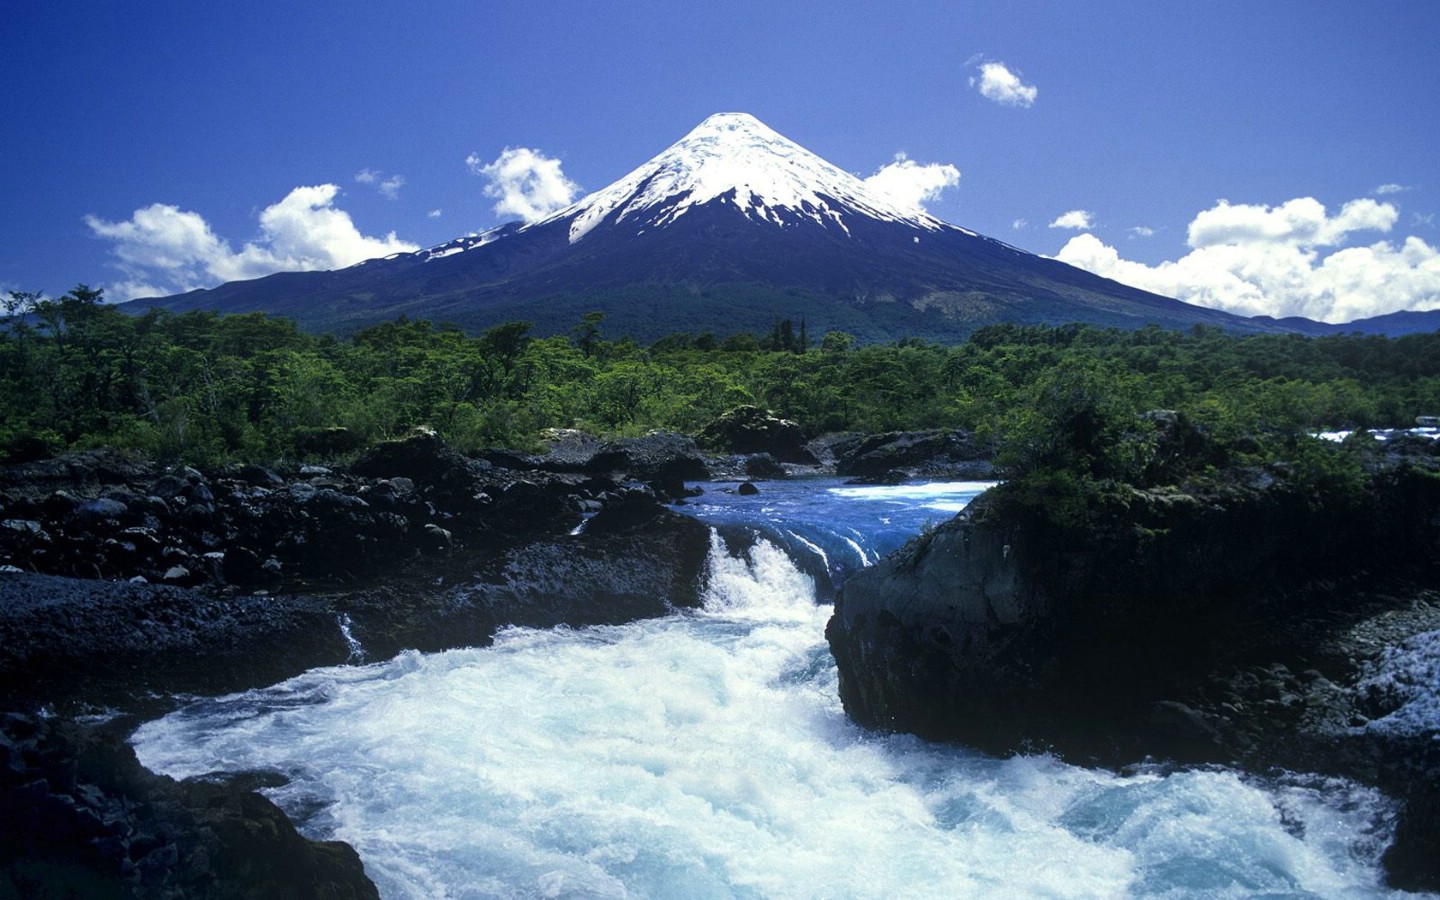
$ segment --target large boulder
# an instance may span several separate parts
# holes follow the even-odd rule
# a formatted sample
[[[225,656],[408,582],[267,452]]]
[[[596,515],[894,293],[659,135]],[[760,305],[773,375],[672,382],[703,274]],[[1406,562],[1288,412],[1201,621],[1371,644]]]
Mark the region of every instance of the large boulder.
[[[585,465],[585,470],[594,473],[612,473],[628,476],[649,485],[659,493],[672,498],[687,496],[685,482],[709,479],[709,470],[694,440],[686,436],[667,432],[655,432],[639,438],[622,439],[604,444]]]
[[[890,478],[896,472],[912,477],[947,477],[969,479],[988,479],[994,476],[993,459],[995,447],[990,443],[979,439],[970,431],[955,429],[914,432],[893,432],[848,440],[834,445],[836,474],[867,480]]]
[[[1430,452],[1374,452],[1366,457],[1367,482],[1316,492],[1315,470],[1284,463],[1237,467],[1167,485],[1098,484],[1083,503],[1070,494],[1026,495],[1046,484],[1078,490],[1068,474],[1052,473],[1048,482],[1001,486],[976,500],[966,511],[845,582],[826,632],[837,665],[841,698],[849,715],[861,724],[1008,752],[1041,745],[1078,761],[1124,764],[1152,757],[1342,774],[1393,791],[1421,822],[1403,819],[1389,865],[1396,885],[1433,886],[1440,877],[1440,853],[1429,827],[1440,791],[1440,763],[1433,732],[1402,736],[1357,727],[1384,711],[1371,708],[1362,675],[1390,642],[1440,627],[1440,608],[1422,588],[1440,584],[1440,481]],[[1399,617],[1405,627],[1376,630]]]
[[[547,452],[534,454],[508,450],[487,450],[482,455],[486,461],[501,469],[529,473],[526,477],[533,478],[540,473],[567,474],[579,473],[622,481],[637,481],[648,485],[660,494],[675,499],[688,496],[684,482],[707,480],[711,473],[695,441],[691,437],[664,431],[656,431],[642,437],[605,441],[587,433],[569,429],[554,429],[544,435]]]
[[[994,747],[1015,731],[1015,723],[1007,720],[1032,704],[1036,684],[1035,659],[1017,657],[1034,639],[1031,629],[1046,632],[1044,617],[1052,603],[1048,590],[1021,577],[1011,543],[1017,537],[1010,529],[983,524],[984,498],[956,517],[851,578],[840,592],[826,634],[839,669],[841,698],[850,717],[867,726],[912,732],[931,739],[958,739]]]
[[[406,477],[444,502],[466,502],[479,491],[478,476],[490,466],[485,462],[468,458],[451,448],[431,429],[418,427],[405,437],[380,443],[361,455],[350,467],[354,474],[381,478]]]
[[[1148,717],[1151,703],[1168,699],[1187,682],[1251,649],[1263,654],[1275,640],[1302,640],[1301,623],[1335,623],[1350,611],[1332,589],[1335,582],[1435,560],[1440,482],[1428,469],[1393,467],[1377,471],[1374,484],[1344,500],[1316,496],[1278,463],[1269,471],[1241,467],[1204,480],[1142,489],[1118,483],[1102,487],[1083,505],[1084,524],[1060,527],[1048,506],[1025,506],[1006,485],[985,493],[957,516],[846,582],[828,629],[847,708],[858,720],[939,738],[1005,744],[1060,725],[1122,710],[1136,721]]]
[[[702,429],[698,439],[703,445],[712,449],[734,454],[751,454],[768,453],[780,461],[812,465],[816,463],[816,459],[805,446],[805,436],[800,424],[754,406],[745,405],[726,411]]]

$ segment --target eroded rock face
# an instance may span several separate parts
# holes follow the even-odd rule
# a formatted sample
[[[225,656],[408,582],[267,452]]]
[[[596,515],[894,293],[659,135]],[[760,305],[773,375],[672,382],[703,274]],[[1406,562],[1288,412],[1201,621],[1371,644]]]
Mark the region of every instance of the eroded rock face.
[[[580,533],[528,541],[472,565],[456,564],[445,577],[450,587],[419,591],[409,587],[385,587],[349,592],[337,599],[352,622],[351,631],[373,659],[388,657],[403,649],[438,650],[461,646],[485,646],[501,626],[549,627],[623,623],[666,614],[677,608],[698,606],[702,600],[710,530],[697,520],[671,511],[648,496],[634,495],[613,503],[590,520]]]
[[[344,663],[348,652],[335,624],[336,611],[319,598],[300,596],[214,595],[182,587],[87,580],[22,573],[0,573],[0,702],[54,702],[77,697],[99,704],[124,703],[132,694],[148,690],[210,692],[240,689],[290,677],[312,666]]]
[[[1374,479],[1358,505],[1334,504],[1291,483],[1285,466],[1228,471],[1200,482],[1144,489],[1110,488],[1115,517],[1088,533],[1059,540],[984,494],[958,517],[845,582],[827,628],[846,711],[861,724],[976,745],[999,753],[1046,747],[1082,763],[1125,764],[1149,757],[1339,774],[1378,786],[1400,799],[1404,812],[1387,865],[1395,886],[1432,888],[1440,882],[1440,838],[1430,828],[1440,797],[1440,748],[1432,733],[1401,735],[1366,728],[1372,709],[1361,679],[1367,666],[1396,639],[1440,627],[1436,544],[1439,506],[1430,447],[1408,461],[1403,449],[1376,452],[1367,464]]]
[[[978,499],[967,511],[915,541],[904,550],[853,576],[840,591],[826,634],[839,669],[841,698],[852,719],[869,726],[913,732],[929,738],[963,740],[994,747],[1013,731],[1015,714],[1033,705],[1040,675],[1027,651],[1047,629],[1043,623],[1051,605],[1050,594],[1022,576],[1017,567],[1013,532],[983,522],[986,503]]]

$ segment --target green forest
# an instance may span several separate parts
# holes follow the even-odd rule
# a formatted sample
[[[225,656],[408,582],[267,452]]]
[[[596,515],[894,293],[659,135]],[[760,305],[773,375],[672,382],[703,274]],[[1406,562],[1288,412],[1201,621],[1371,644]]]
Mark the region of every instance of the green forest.
[[[989,326],[953,347],[913,339],[865,346],[846,333],[808,334],[803,321],[779,320],[768,334],[675,334],[647,346],[606,333],[603,315],[586,314],[566,336],[536,336],[527,322],[506,323],[474,336],[447,325],[399,319],[342,338],[304,333],[289,319],[253,314],[122,312],[83,284],[57,299],[11,292],[0,328],[0,456],[12,460],[104,444],[190,464],[339,457],[423,423],[464,452],[487,447],[535,448],[543,429],[570,426],[605,435],[636,435],[655,428],[694,433],[727,408],[754,403],[796,420],[810,433],[964,427],[1001,439],[1026,432],[1049,396],[1079,392],[1124,415],[1159,408],[1178,410],[1218,435],[1407,426],[1419,415],[1440,413],[1440,333],[1401,337],[1233,335],[1214,329],[1124,331],[1083,326]]]

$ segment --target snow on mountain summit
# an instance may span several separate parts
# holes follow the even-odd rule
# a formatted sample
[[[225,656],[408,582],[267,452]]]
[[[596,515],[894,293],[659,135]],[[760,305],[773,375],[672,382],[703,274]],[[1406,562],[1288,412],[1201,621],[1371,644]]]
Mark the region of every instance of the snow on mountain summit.
[[[562,210],[537,225],[569,220],[569,240],[573,245],[603,221],[630,221],[640,229],[667,225],[697,206],[718,200],[735,205],[748,219],[782,225],[806,218],[826,227],[835,226],[848,234],[845,218],[856,215],[909,224],[929,231],[950,227],[920,210],[904,208],[867,187],[863,181],[792,142],[747,113],[721,113],[710,116],[678,142],[621,179]]]

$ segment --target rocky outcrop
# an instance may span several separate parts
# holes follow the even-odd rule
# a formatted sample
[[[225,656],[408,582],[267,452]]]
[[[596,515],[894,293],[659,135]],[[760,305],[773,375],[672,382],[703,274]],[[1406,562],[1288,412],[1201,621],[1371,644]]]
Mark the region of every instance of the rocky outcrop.
[[[348,844],[305,841],[281,812],[261,796],[234,786],[175,782],[146,773],[116,735],[32,715],[40,707],[67,714],[102,707],[158,715],[176,693],[216,694],[272,683],[317,666],[385,658],[405,649],[433,650],[487,644],[501,626],[618,623],[700,604],[710,531],[696,520],[671,512],[637,476],[677,493],[702,464],[688,439],[652,436],[587,455],[587,472],[519,471],[464,457],[424,430],[363,453],[349,469],[238,467],[212,473],[166,468],[113,453],[90,453],[0,470],[0,707],[26,711],[0,719],[0,896],[283,897],[374,897],[376,893]]]
[[[347,467],[235,467],[206,473],[190,468],[167,468],[114,453],[88,453],[0,470],[0,566],[41,574],[205,588],[292,589],[366,581],[434,556],[568,532],[632,477],[622,466],[593,473],[519,472],[462,456],[424,429],[405,438],[376,446]],[[637,454],[636,466],[659,481],[671,475],[663,465]],[[695,475],[694,468],[678,468],[677,475]]]
[[[440,650],[455,646],[486,646],[498,628],[508,625],[539,627],[620,624],[701,604],[709,545],[709,530],[697,520],[668,510],[646,494],[612,503],[588,521],[581,533],[525,542],[491,557],[448,569],[442,580],[451,587],[418,591],[408,586],[387,586],[348,592],[336,601],[348,618],[350,632],[371,659],[387,657],[403,649]]]
[[[498,468],[514,471],[536,473],[577,474],[633,480],[646,484],[664,497],[680,499],[691,495],[684,482],[709,479],[710,471],[694,440],[686,436],[667,432],[654,432],[643,437],[605,441],[583,432],[572,430],[553,430],[547,434],[547,453],[530,454],[504,450],[486,452],[483,457]]]
[[[292,595],[214,594],[181,587],[87,580],[13,572],[0,574],[0,700],[16,704],[81,700],[94,704],[132,704],[148,691],[219,692],[263,684],[289,677],[313,666],[343,663],[349,651],[337,626],[337,609],[317,597]]]
[[[695,519],[669,511],[644,489],[618,493],[579,533],[544,536],[466,554],[432,558],[423,578],[395,579],[369,587],[294,594],[219,593],[169,586],[83,580],[16,572],[0,573],[0,699],[16,703],[80,701],[134,708],[134,696],[180,692],[219,693],[272,683],[316,666],[344,663],[356,650],[346,637],[359,640],[373,661],[408,648],[431,650],[487,644],[498,627],[514,624],[541,627],[625,622],[700,603],[710,531]]]
[[[800,424],[754,406],[746,405],[728,410],[703,428],[698,437],[701,444],[712,449],[731,454],[768,454],[780,461],[814,466],[817,461],[814,456],[805,446],[805,436]]]
[[[649,486],[661,495],[676,499],[688,496],[685,482],[709,478],[708,468],[693,439],[668,432],[657,432],[640,438],[624,439],[604,444],[585,465],[585,471],[596,474],[622,473]]]
[[[835,473],[866,481],[885,481],[919,477],[982,480],[994,478],[994,446],[963,429],[915,432],[896,432],[867,436],[857,436],[831,445],[828,450],[835,455]]]
[[[1380,786],[1398,796],[1406,809],[1388,865],[1397,887],[1440,886],[1440,838],[1423,823],[1433,822],[1440,782],[1436,732],[1403,735],[1366,725],[1380,713],[1364,681],[1388,640],[1440,627],[1440,595],[1425,589],[1440,582],[1436,571],[1440,492],[1433,446],[1372,451],[1366,466],[1369,483],[1319,491],[1286,464],[1234,469],[1148,489],[1112,483],[1095,502],[1106,507],[1082,530],[1057,531],[1053,519],[1033,518],[999,491],[984,495],[962,514],[844,584],[826,633],[839,668],[841,697],[849,714],[862,724],[973,744],[998,752],[1047,746],[1077,761],[1122,764],[1150,757],[1336,773]]]
[[[276,805],[244,785],[200,782],[179,783],[144,769],[116,730],[82,726],[26,715],[0,713],[0,897],[71,897],[214,898],[324,898],[328,900],[363,900],[380,896],[349,844],[305,840]]]

